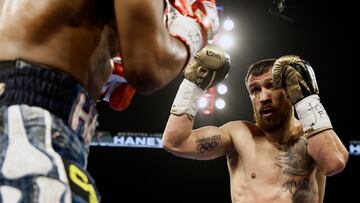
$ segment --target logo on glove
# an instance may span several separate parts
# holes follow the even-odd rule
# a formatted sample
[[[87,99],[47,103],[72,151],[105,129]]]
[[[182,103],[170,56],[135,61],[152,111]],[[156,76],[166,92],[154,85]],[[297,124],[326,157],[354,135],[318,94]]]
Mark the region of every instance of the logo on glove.
[[[211,57],[214,57],[220,60],[221,60],[221,55],[218,53],[214,52],[210,50],[207,50],[206,52],[206,56],[207,55]]]

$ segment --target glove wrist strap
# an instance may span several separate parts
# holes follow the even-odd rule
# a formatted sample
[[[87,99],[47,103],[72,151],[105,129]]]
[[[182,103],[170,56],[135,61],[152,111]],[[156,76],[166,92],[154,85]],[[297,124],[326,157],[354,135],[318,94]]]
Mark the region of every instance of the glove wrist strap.
[[[297,103],[295,105],[295,109],[299,119],[302,124],[307,137],[310,137],[322,131],[333,128],[330,120],[322,104],[321,104],[319,96],[315,94],[304,98]]]
[[[179,88],[173,103],[171,110],[171,114],[180,115],[184,114],[184,113],[188,114],[189,118],[192,119],[194,118],[198,110],[198,102],[204,92],[203,90],[193,83],[186,79],[184,79],[181,84]]]

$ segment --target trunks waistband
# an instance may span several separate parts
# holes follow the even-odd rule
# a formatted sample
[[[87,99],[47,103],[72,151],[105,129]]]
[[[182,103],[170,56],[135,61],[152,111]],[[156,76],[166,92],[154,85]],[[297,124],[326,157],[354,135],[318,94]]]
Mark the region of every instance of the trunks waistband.
[[[30,62],[20,59],[8,61],[0,61],[0,106],[8,106],[18,104],[23,104],[40,107],[46,109],[56,116],[64,120],[66,124],[70,125],[72,129],[76,131],[80,130],[80,133],[87,138],[87,131],[91,130],[91,125],[95,123],[97,114],[95,103],[82,85],[79,84],[76,80],[64,73],[51,69],[46,66]]]

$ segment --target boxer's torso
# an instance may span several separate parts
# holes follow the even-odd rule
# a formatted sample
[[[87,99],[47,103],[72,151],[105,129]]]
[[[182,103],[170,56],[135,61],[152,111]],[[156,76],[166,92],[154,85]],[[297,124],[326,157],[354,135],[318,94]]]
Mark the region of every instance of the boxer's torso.
[[[239,202],[243,203],[250,202],[254,203],[259,202],[266,202],[287,203],[300,202],[317,203],[322,201],[325,178],[317,168],[313,159],[308,155],[307,148],[307,142],[304,137],[282,145],[277,146],[272,143],[261,133],[257,130],[250,129],[255,127],[250,127],[247,134],[242,131],[242,135],[236,135],[236,132],[232,132],[232,140],[236,153],[228,154],[228,166],[230,175],[232,202]]]
[[[24,0],[0,0],[0,60],[10,60],[18,58],[22,58],[29,61],[53,67],[69,74],[83,84],[95,99],[99,93],[99,89],[106,80],[111,71],[110,66],[105,66],[104,62],[108,62],[110,56],[107,33],[104,33],[104,27],[112,20],[112,16],[100,16],[103,14],[113,14],[113,8],[104,6],[100,9],[99,5],[100,1],[86,0],[38,0],[34,1]],[[103,11],[108,8],[110,11]]]

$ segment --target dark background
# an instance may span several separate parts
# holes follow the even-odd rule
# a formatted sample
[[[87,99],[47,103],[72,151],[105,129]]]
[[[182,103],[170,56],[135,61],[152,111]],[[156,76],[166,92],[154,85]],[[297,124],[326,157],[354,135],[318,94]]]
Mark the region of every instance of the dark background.
[[[355,22],[358,12],[354,2],[342,1],[287,0],[285,10],[281,15],[274,13],[276,9],[272,0],[218,0],[219,5],[225,6],[221,16],[222,20],[229,16],[235,23],[234,30],[230,32],[236,36],[236,45],[229,52],[232,58],[232,66],[228,77],[225,81],[229,89],[226,97],[227,105],[225,110],[217,111],[211,116],[205,116],[199,113],[195,121],[195,128],[204,125],[214,125],[218,126],[233,120],[252,120],[251,104],[244,83],[245,74],[249,65],[264,58],[275,58],[287,54],[296,54],[309,61],[316,74],[320,91],[320,98],[330,117],[335,130],[347,148],[350,140],[360,140],[357,127],[359,103],[356,78],[359,66],[357,50],[359,43],[355,33],[359,24]],[[196,203],[209,202],[230,203],[229,180],[225,157],[209,161],[197,161],[176,157],[161,149],[91,147],[88,167],[90,172],[94,177],[103,198],[103,203],[131,202],[147,202]],[[99,103],[99,130],[110,131],[114,133],[120,131],[161,133],[164,129],[172,102],[182,78],[179,77],[161,91],[149,96],[136,95],[128,109],[118,113],[111,111],[105,103]],[[360,202],[359,183],[360,156],[351,156],[346,169],[341,173],[328,178],[324,202]]]

